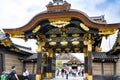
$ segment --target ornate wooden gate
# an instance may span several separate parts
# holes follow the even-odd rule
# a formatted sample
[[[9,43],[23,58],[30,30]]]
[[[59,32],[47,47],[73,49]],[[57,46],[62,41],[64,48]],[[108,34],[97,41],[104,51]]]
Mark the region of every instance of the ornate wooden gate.
[[[107,24],[102,16],[98,21],[92,18],[92,19],[82,12],[81,11],[73,10],[70,7],[72,6],[68,2],[60,0],[54,0],[53,3],[51,1],[47,6],[47,11],[41,13],[37,15],[26,25],[19,28],[13,29],[4,29],[5,33],[8,33],[11,37],[20,38],[24,39],[26,41],[29,39],[35,39],[37,42],[38,47],[37,52],[38,52],[37,65],[36,80],[40,80],[44,77],[48,78],[52,78],[53,74],[51,73],[53,73],[52,69],[54,57],[55,53],[60,53],[62,52],[67,53],[71,52],[80,53],[84,53],[85,63],[85,75],[88,80],[92,80],[93,79],[92,72],[92,56],[90,52],[100,51],[101,49],[100,44],[101,46],[102,37],[106,37],[112,34],[114,34],[117,29],[120,28],[120,24]],[[45,68],[46,72],[43,71]],[[45,54],[42,52],[46,52]]]

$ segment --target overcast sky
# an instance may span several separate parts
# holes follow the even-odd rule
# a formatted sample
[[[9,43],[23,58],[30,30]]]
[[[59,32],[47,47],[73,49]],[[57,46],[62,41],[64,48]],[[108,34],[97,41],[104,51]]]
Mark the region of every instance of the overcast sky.
[[[50,2],[48,1],[53,1],[51,0],[0,0],[0,28],[17,28],[22,26],[26,24],[37,14],[47,9],[46,8],[45,6]],[[120,23],[120,0],[67,0],[70,4],[71,2],[71,7],[72,9],[76,9],[82,11],[87,14],[87,15],[91,17],[92,16],[96,16],[105,15],[105,19],[106,19],[108,23]],[[108,51],[111,47],[112,44],[113,46],[114,41],[113,37],[110,37],[106,42],[105,41],[104,39],[104,41],[105,43],[102,46],[104,47],[103,51]],[[114,38],[116,37],[115,35]]]

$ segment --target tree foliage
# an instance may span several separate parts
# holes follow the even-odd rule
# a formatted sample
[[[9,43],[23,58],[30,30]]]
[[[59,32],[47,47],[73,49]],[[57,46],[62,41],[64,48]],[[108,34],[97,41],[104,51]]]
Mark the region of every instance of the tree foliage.
[[[62,68],[63,66],[63,64],[61,60],[57,60],[56,63],[56,69]]]

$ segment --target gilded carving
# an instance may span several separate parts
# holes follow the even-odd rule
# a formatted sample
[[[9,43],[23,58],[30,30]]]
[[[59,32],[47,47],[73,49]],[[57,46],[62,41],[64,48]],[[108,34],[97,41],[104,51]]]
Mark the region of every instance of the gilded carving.
[[[2,45],[10,47],[12,44],[9,38],[5,38],[7,39],[1,40],[1,43]]]
[[[89,29],[85,24],[81,23],[80,22],[80,27],[86,31],[89,31]]]
[[[70,21],[72,19],[68,17],[64,17],[66,18],[50,18],[49,20],[50,22],[61,21]]]
[[[70,22],[71,18],[51,18],[53,19],[49,19],[50,23],[50,25],[60,28],[64,27],[69,24],[70,24]]]
[[[36,43],[38,46],[37,50],[35,51],[39,52],[42,52],[42,48],[45,44],[45,42],[36,41],[38,42]]]
[[[79,37],[79,34],[72,34],[73,37]]]
[[[56,37],[58,35],[52,34],[51,33],[50,37]]]
[[[92,46],[93,42],[92,39],[91,34],[84,34],[84,45],[87,45],[88,49],[87,47],[88,51],[92,51]]]
[[[34,29],[33,28],[32,32],[35,33],[39,30],[41,26],[39,25]]]
[[[48,53],[47,51],[47,56],[49,57],[53,57],[53,50],[51,49],[47,49]]]
[[[49,42],[49,45],[55,46],[56,44],[56,42]]]
[[[104,29],[99,29],[99,34],[109,35],[110,34],[114,34],[116,31],[116,29],[112,29],[106,28]]]
[[[65,48],[65,49],[68,53],[70,50],[70,48]]]
[[[87,47],[84,47],[83,50],[85,58],[86,57],[88,56],[88,51]]]
[[[60,51],[61,51],[61,48],[58,48],[55,50]]]
[[[97,46],[95,47],[96,51],[102,51],[102,48]]]
[[[78,48],[74,48],[75,52],[77,52],[81,50]]]
[[[118,42],[120,45],[120,33],[118,36]]]
[[[10,36],[14,38],[20,38],[25,37],[24,34],[24,32],[13,32],[8,34],[10,35]]]
[[[69,43],[67,41],[63,41],[59,43],[63,46],[65,46]]]
[[[11,48],[12,51],[20,52],[21,51],[17,48]]]
[[[73,45],[77,45],[81,42],[77,41],[73,41],[72,43]]]

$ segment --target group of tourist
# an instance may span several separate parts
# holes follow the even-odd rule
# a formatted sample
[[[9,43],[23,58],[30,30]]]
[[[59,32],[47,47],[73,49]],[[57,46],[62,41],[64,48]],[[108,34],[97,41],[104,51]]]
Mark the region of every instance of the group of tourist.
[[[10,71],[8,72],[10,73],[6,73],[5,70],[0,77],[1,77],[1,80],[20,80],[16,72],[16,67],[14,66],[12,66]],[[27,69],[25,69],[22,74],[22,80],[30,80],[29,77],[29,73]]]
[[[68,76],[75,76],[73,77],[79,76],[83,77],[84,75],[84,69],[76,70],[78,69],[73,69],[65,68],[61,68],[63,69],[58,69],[57,72],[57,76],[59,76],[61,74],[62,77],[66,77],[67,80],[68,78]]]

